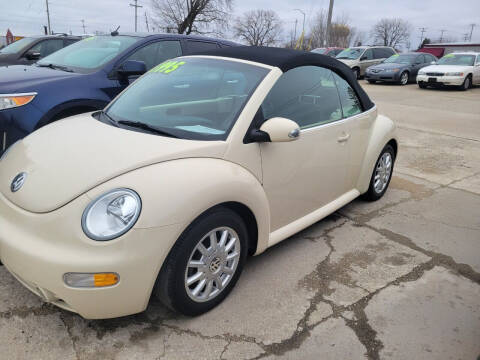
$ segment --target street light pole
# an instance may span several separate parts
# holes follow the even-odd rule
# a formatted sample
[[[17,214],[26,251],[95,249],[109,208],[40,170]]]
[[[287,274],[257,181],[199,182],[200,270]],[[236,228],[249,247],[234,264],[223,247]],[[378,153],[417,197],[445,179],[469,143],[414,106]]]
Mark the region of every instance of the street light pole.
[[[294,11],[298,11],[303,14],[303,21],[302,30],[302,34],[301,36],[302,40],[301,45],[302,43],[302,49],[303,47],[303,42],[305,34],[304,32],[305,30],[305,19],[306,15],[304,11],[300,9],[293,9]]]
[[[131,4],[129,5],[135,8],[135,32],[137,32],[137,10],[138,8],[142,8],[143,6],[137,4],[138,0],[134,0],[135,4]]]
[[[328,47],[330,44],[330,39],[329,39],[331,31],[331,24],[332,14],[333,10],[334,0],[330,0],[328,16],[327,23],[326,35],[325,42],[325,47]]]
[[[46,10],[47,14],[48,28],[48,35],[51,35],[50,17],[49,14],[49,5],[48,0],[46,0]]]

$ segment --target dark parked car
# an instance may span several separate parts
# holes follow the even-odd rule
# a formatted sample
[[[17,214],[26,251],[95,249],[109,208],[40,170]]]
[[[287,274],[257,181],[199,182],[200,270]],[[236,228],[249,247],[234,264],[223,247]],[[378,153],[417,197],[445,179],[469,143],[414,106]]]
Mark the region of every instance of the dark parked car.
[[[165,60],[186,54],[223,47],[238,46],[232,42],[196,36],[189,36],[174,34],[132,34],[118,35],[114,34],[89,37],[59,51],[39,61],[34,66],[18,66],[0,67],[0,155],[10,145],[37,129],[56,120],[77,114],[101,109],[125,88],[142,74]]]
[[[405,86],[410,81],[415,81],[418,71],[422,68],[432,64],[437,61],[436,57],[430,54],[413,52],[413,53],[396,54],[390,57],[381,63],[367,68],[365,75],[365,79],[370,83],[374,83],[378,81],[387,82],[395,82]]]
[[[312,52],[320,54],[329,56],[334,57],[344,50],[344,48],[331,47],[328,47],[324,48],[316,48],[310,51]]]
[[[82,39],[78,36],[58,35],[47,35],[45,36],[25,37],[5,47],[0,50],[0,66],[13,65],[26,65],[30,64]]]

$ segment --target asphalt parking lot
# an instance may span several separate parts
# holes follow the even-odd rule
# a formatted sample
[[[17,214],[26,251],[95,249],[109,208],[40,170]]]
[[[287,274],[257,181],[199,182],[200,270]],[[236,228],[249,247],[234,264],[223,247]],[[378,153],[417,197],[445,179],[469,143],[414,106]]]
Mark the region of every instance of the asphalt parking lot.
[[[41,302],[0,267],[0,359],[254,359],[477,359],[480,355],[480,87],[464,92],[445,90],[420,90],[417,86],[371,85],[360,82],[377,104],[379,111],[397,121],[400,143],[400,150],[391,186],[385,197],[374,204],[357,200],[326,219],[248,261],[245,271],[233,293],[218,307],[201,317],[187,318],[171,313],[153,300],[145,313],[114,320],[90,321]]]

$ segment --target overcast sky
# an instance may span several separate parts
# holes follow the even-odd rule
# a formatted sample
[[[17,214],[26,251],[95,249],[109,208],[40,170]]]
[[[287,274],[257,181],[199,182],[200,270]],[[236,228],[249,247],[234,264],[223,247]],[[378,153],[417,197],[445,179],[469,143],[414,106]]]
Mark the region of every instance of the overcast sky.
[[[413,30],[411,39],[412,47],[417,46],[420,39],[420,27],[425,27],[427,30],[424,36],[437,40],[442,29],[446,30],[444,37],[462,40],[465,33],[471,33],[469,24],[476,23],[472,40],[480,43],[480,0],[335,0],[333,17],[346,13],[350,17],[351,25],[359,30],[368,33],[375,22],[381,18],[399,17],[410,22]],[[86,33],[92,33],[96,30],[109,31],[120,25],[120,31],[134,31],[134,9],[128,5],[135,0],[49,0],[50,15],[52,30],[56,32],[67,32],[71,31],[75,34],[83,33],[81,20],[85,19]],[[47,25],[45,0],[0,0],[0,34],[5,35],[7,28],[11,29],[14,35],[24,35],[37,34],[43,32],[43,25]],[[275,10],[283,21],[285,29],[292,29],[296,18],[298,22],[298,35],[301,30],[303,15],[292,8],[301,8],[306,14],[306,28],[317,11],[323,8],[327,9],[329,0],[235,0],[233,17],[251,9],[263,8]],[[150,0],[138,0],[139,5],[144,5],[139,11],[139,31],[146,31],[145,20],[145,10],[150,18],[153,14],[150,8]]]

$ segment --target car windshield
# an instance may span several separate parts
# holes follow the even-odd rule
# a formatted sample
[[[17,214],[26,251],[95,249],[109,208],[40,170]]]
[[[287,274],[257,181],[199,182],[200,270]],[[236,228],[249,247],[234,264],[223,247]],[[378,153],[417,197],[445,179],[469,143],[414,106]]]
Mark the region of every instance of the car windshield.
[[[345,49],[336,56],[337,59],[358,59],[365,49],[363,48],[348,48],[346,49]]]
[[[407,64],[413,64],[415,60],[418,55],[402,55],[397,54],[393,55],[384,61],[384,63],[388,63]]]
[[[436,63],[439,65],[455,65],[472,66],[474,65],[475,57],[474,55],[466,55],[448,54],[443,57]]]
[[[239,114],[255,89],[269,71],[265,68],[235,61],[187,57],[167,61],[156,66],[132,85],[121,95],[107,107],[105,112],[108,117],[119,125],[131,126],[154,133],[162,132],[167,135],[180,138],[202,140],[225,140],[234,124]]]
[[[105,64],[114,58],[120,53],[138,41],[138,37],[126,36],[93,36],[77,42],[50,55],[37,62],[39,66],[47,66],[51,64],[61,67],[67,68],[81,72],[98,68]]]
[[[313,49],[312,52],[321,54],[325,54],[327,50],[326,48],[315,48],[317,49]]]
[[[18,40],[2,49],[0,51],[1,54],[11,54],[19,52],[22,49],[32,43],[37,39],[33,38],[23,38],[19,40]]]

